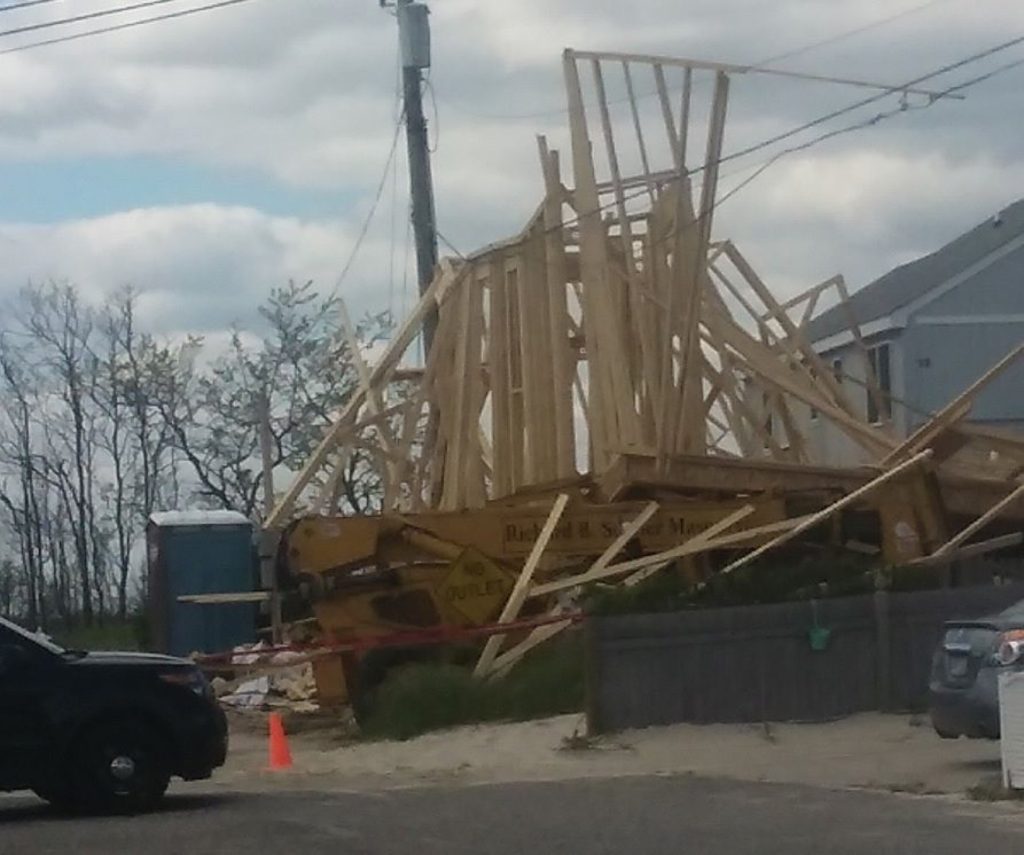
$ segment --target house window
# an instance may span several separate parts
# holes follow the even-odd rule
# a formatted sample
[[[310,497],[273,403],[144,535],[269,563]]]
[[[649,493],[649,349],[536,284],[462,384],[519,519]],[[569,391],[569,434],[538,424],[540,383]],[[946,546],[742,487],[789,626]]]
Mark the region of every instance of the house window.
[[[881,401],[877,401],[870,387],[866,389],[867,415],[869,423],[878,423],[892,419],[891,383],[891,365],[890,346],[887,342],[868,349],[868,362],[875,381],[880,392]]]

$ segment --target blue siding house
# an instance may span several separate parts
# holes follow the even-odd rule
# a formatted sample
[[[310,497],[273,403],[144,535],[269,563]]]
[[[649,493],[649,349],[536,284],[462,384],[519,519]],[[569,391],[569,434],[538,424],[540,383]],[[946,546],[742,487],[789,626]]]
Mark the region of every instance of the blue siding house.
[[[868,348],[868,358],[881,388],[893,398],[880,409],[862,385],[849,394],[863,407],[862,413],[873,423],[888,424],[902,437],[912,432],[1024,339],[1024,203],[1022,199],[929,255],[896,268],[853,294],[850,301]],[[837,376],[853,384],[868,377],[867,364],[848,329],[849,310],[835,306],[807,323],[806,332],[816,351],[830,363]],[[970,420],[1002,427],[1024,427],[1024,360],[1017,361],[976,398]],[[863,454],[834,428],[808,413],[809,435],[817,457],[843,463],[863,462]]]

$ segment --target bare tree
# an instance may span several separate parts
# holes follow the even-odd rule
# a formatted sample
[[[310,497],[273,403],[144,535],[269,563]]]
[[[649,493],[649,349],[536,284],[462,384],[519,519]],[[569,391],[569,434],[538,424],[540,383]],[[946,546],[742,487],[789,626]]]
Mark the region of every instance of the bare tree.
[[[298,468],[322,437],[323,430],[357,383],[350,356],[337,331],[337,305],[332,299],[320,299],[310,283],[293,283],[274,291],[259,313],[267,329],[259,340],[236,328],[226,353],[214,359],[204,371],[182,370],[165,398],[164,415],[175,436],[176,445],[191,465],[198,482],[197,494],[206,504],[239,510],[254,519],[259,517],[262,476],[259,441],[261,413],[265,401],[269,412],[272,467]],[[346,492],[355,510],[364,510],[374,489],[359,489],[358,482],[372,477],[370,467],[357,455],[346,476]],[[361,323],[359,333],[364,341],[374,341],[389,328],[387,316],[376,316]]]
[[[192,336],[179,343],[161,342],[138,326],[139,293],[129,288],[114,293],[100,306],[87,305],[73,286],[53,283],[24,288],[7,312],[7,331],[0,336],[0,521],[5,524],[0,554],[0,611],[16,610],[31,623],[45,626],[50,619],[90,621],[112,615],[124,619],[145,582],[135,578],[141,538],[151,512],[194,500],[205,506],[237,509],[257,520],[263,473],[259,441],[263,409],[269,414],[271,467],[294,471],[302,464],[357,383],[351,356],[339,333],[335,301],[319,297],[309,282],[276,289],[261,308],[258,331],[235,331],[226,353],[205,354],[202,340]],[[380,486],[369,460],[357,453],[352,456],[339,488],[352,511],[368,510],[379,500]],[[366,317],[356,333],[363,343],[372,343],[389,329],[387,316]]]
[[[46,610],[44,573],[44,550],[39,493],[45,487],[39,467],[45,464],[33,447],[33,414],[39,406],[36,380],[22,349],[11,344],[8,332],[0,340],[0,373],[3,383],[5,424],[0,436],[0,457],[7,466],[11,476],[0,485],[0,501],[7,512],[9,524],[15,536],[21,573],[24,612],[32,624],[45,624]]]

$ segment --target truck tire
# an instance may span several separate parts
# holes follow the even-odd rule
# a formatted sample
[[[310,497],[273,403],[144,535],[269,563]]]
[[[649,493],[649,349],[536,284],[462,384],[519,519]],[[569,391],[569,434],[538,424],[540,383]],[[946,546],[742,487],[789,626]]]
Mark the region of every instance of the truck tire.
[[[164,746],[154,728],[137,719],[103,722],[86,730],[75,744],[70,770],[75,804],[89,812],[132,814],[151,810],[162,798],[169,784],[170,774]]]

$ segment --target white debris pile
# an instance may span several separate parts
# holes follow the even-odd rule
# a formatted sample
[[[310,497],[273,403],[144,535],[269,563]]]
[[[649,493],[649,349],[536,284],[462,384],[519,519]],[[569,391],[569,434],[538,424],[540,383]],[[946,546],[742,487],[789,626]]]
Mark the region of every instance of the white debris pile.
[[[244,645],[234,648],[231,664],[240,668],[266,669],[266,673],[246,679],[230,681],[220,678],[214,678],[213,686],[222,704],[238,709],[263,709],[269,707],[286,707],[296,712],[313,712],[318,710],[316,685],[311,666],[302,653],[295,651],[271,651],[263,641],[253,645]]]

